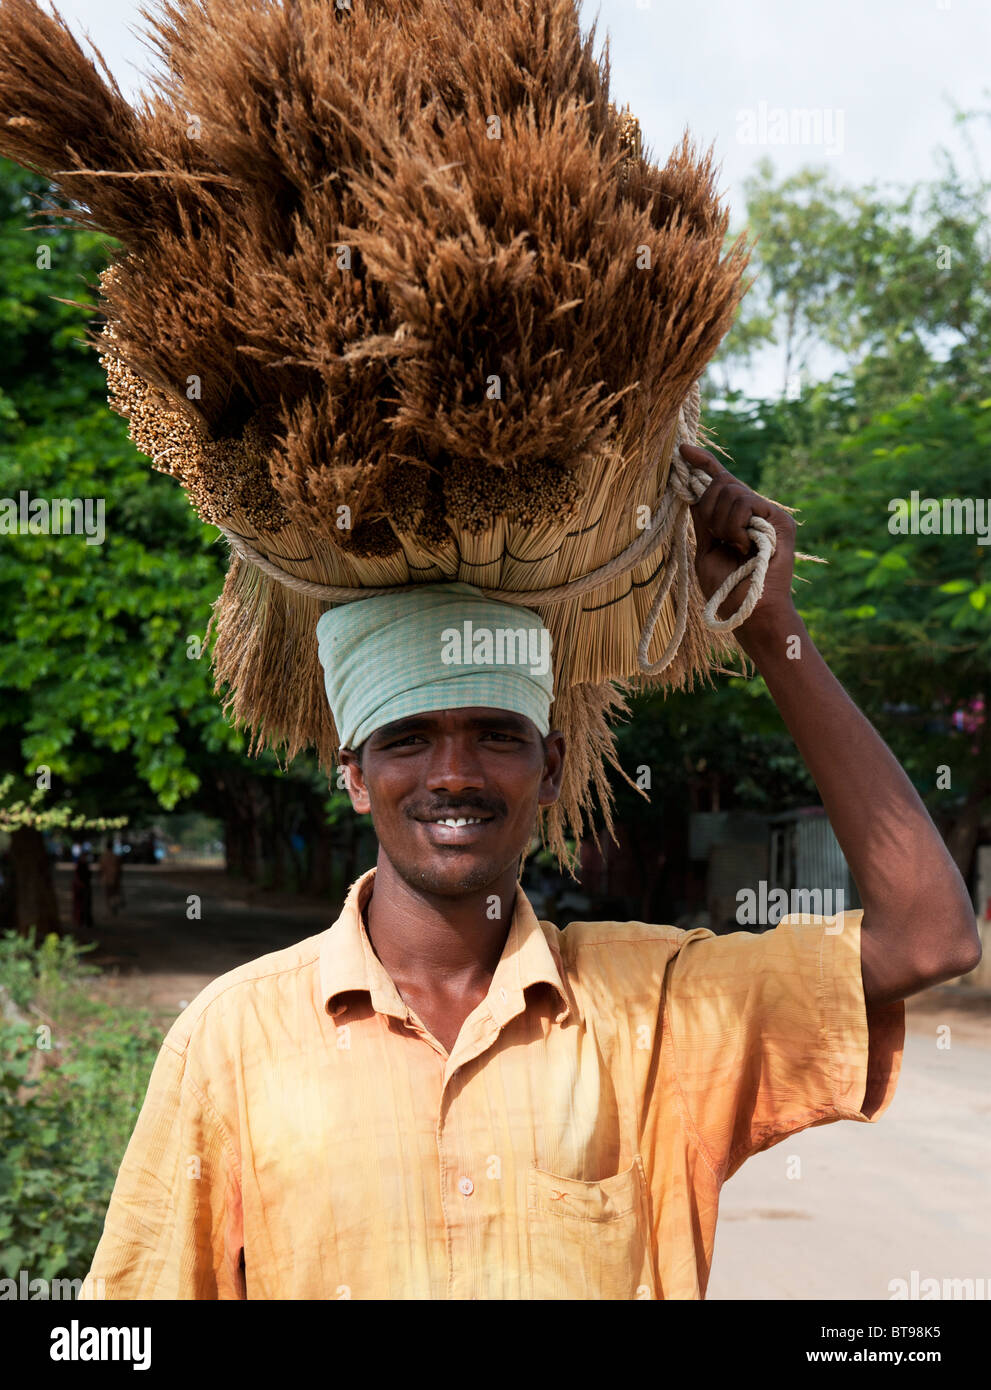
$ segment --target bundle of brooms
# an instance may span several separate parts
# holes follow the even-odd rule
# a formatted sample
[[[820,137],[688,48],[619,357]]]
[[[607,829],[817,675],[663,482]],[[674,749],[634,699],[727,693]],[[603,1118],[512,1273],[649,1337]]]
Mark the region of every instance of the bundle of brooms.
[[[636,120],[609,102],[609,52],[596,62],[573,0],[185,0],[140,12],[163,70],[132,108],[95,48],[102,76],[61,19],[26,0],[0,0],[0,153],[48,177],[71,203],[65,217],[120,239],[98,288],[102,331],[87,338],[107,370],[110,406],[128,419],[134,444],[182,485],[201,519],[222,528],[232,546],[226,584],[214,607],[213,669],[229,715],[253,731],[252,748],[314,749],[329,774],[339,749],[318,659],[315,625],[334,593],[459,579],[533,607],[553,634],[555,696],[550,722],[568,738],[562,798],[540,817],[541,838],[573,870],[565,837],[582,835],[596,798],[613,833],[606,763],[620,769],[609,720],[629,712],[625,696],[646,683],[691,689],[737,646],[705,621],[690,525],[682,533],[681,611],[672,582],[677,529],[627,555],[679,500],[672,493],[678,441],[701,442],[698,379],[733,320],[750,251],[742,236],[725,250],[728,215],[715,195],[711,153],[698,157],[687,134],[663,168],[645,156]],[[626,554],[619,572],[563,599],[559,590]]]

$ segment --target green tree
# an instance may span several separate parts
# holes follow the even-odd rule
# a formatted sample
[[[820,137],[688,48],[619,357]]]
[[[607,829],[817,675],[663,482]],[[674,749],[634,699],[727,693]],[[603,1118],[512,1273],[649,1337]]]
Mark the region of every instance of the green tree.
[[[824,345],[840,355],[841,371],[852,376],[860,408],[889,406],[913,391],[950,380],[970,394],[984,395],[991,334],[991,239],[989,219],[991,184],[979,169],[972,179],[963,177],[950,150],[942,148],[940,178],[896,190],[878,180],[860,188],[840,184],[829,169],[809,166],[781,179],[770,159],[763,159],[746,183],[746,224],[757,240],[750,267],[756,278],[733,329],[716,358],[714,381],[727,364],[745,365],[768,343],[781,348],[782,391],[788,391],[809,368],[812,353]],[[967,139],[970,123],[990,119],[987,112],[959,112],[956,119]]]
[[[945,385],[927,393],[916,393],[845,438],[824,437],[813,467],[799,467],[782,452],[767,462],[764,485],[800,507],[814,533],[807,544],[829,562],[829,581],[810,585],[800,605],[805,622],[839,678],[888,740],[931,810],[946,826],[948,843],[965,875],[972,858],[982,812],[991,794],[991,747],[987,714],[991,690],[991,546],[988,542],[988,459],[991,455],[991,398],[975,400]],[[927,497],[938,505],[939,529],[934,524]],[[960,507],[943,507],[943,499],[960,499]]]
[[[225,721],[203,644],[212,603],[222,588],[226,562],[219,531],[200,522],[175,482],[155,472],[128,440],[126,423],[107,409],[105,379],[94,352],[82,342],[85,312],[60,301],[84,301],[113,244],[78,228],[54,227],[41,231],[29,223],[33,208],[48,191],[44,181],[6,161],[0,163],[0,356],[0,602],[8,620],[0,655],[0,770],[34,779],[46,768],[55,796],[69,796],[82,814],[128,814],[190,806],[198,799],[231,826],[240,808],[230,804],[232,786],[253,788],[247,800],[275,825],[263,846],[281,851],[285,823],[297,814],[290,795],[269,790],[277,781],[296,788],[320,834],[328,788],[312,760],[302,759],[289,775],[271,752],[256,760],[246,757],[246,735]],[[53,895],[38,879],[48,865],[38,828],[27,826],[12,843],[15,875],[44,932],[58,927]],[[20,495],[29,500],[69,499],[89,534],[21,530]]]

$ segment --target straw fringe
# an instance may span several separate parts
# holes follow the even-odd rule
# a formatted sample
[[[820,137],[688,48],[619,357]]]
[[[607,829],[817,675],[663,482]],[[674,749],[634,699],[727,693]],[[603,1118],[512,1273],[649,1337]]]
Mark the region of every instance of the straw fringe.
[[[322,766],[329,770],[337,754],[337,736],[325,695],[306,707],[298,698],[298,689],[323,693],[323,680],[313,633],[324,604],[296,595],[290,599],[286,590],[234,556],[222,592],[212,608],[211,627],[216,634],[212,654],[216,693],[229,686],[222,707],[235,726],[248,725],[253,735],[250,752],[256,754],[266,747],[277,749],[284,745],[287,762],[305,747],[315,746]]]

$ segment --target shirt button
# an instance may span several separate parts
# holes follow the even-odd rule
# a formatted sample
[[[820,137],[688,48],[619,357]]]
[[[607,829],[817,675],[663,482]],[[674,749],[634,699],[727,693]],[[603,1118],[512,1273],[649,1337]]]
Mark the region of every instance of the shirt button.
[[[501,987],[499,993],[500,998],[502,1002],[506,1002],[507,998],[508,998],[507,993],[504,987]]]
[[[470,1178],[463,1177],[459,1180],[458,1187],[461,1193],[465,1196],[471,1195],[474,1189],[474,1185]]]

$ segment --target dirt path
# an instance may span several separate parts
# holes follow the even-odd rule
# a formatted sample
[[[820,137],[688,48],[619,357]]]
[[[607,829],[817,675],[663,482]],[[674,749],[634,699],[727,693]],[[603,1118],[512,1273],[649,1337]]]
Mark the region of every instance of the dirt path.
[[[127,866],[124,876],[125,908],[115,917],[110,915],[94,874],[94,930],[82,938],[99,944],[88,958],[103,971],[102,978],[93,982],[95,995],[152,1010],[164,1028],[210,981],[241,964],[325,930],[336,919],[341,906],[323,900],[257,889],[216,869],[181,865]],[[71,921],[71,866],[59,867],[56,880],[60,909],[65,923]],[[191,896],[198,899],[199,919],[189,916]]]

